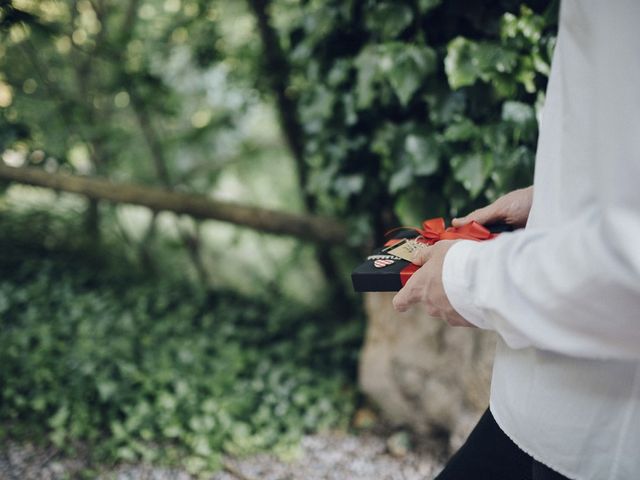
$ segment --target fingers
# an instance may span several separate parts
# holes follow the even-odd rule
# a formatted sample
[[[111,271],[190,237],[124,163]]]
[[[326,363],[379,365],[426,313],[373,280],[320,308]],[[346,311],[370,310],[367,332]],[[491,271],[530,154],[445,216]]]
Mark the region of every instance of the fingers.
[[[513,191],[504,195],[491,204],[482,208],[476,210],[463,217],[453,219],[451,224],[455,227],[460,227],[474,220],[483,225],[487,225],[504,222],[519,227],[524,226],[527,221],[532,202],[533,192],[533,186]]]
[[[411,305],[415,302],[413,298],[413,289],[405,285],[394,297],[392,301],[393,307],[396,311],[402,313],[407,311]]]
[[[424,279],[420,274],[426,272],[421,268],[413,275],[394,297],[392,302],[395,310],[401,313],[407,311],[413,304],[420,302],[422,289],[421,287],[424,283]],[[433,254],[433,247],[426,245],[414,252],[415,258],[414,263],[421,265],[421,266],[428,262]]]
[[[454,218],[452,219],[451,223],[453,227],[460,227],[472,221],[468,219],[469,215],[466,216]]]
[[[453,219],[451,224],[455,227],[459,227],[471,222],[471,221],[475,221],[483,225],[494,223],[496,223],[503,220],[503,216],[500,212],[499,208],[496,207],[494,203],[485,207],[476,210],[463,217]]]
[[[413,252],[412,263],[417,264],[415,265],[421,266],[425,264],[430,258],[432,254],[432,247],[422,244],[417,244],[421,246]]]

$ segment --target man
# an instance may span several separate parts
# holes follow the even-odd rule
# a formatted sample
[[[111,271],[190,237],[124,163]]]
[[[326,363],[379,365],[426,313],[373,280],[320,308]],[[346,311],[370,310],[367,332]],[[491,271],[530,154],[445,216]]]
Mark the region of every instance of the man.
[[[474,219],[482,223],[502,221],[527,228],[501,235],[491,242],[442,241],[421,251],[419,262],[423,265],[394,299],[394,307],[401,312],[416,303],[423,303],[430,314],[443,318],[452,325],[473,326],[496,331],[499,337],[492,382],[490,408],[459,452],[451,460],[437,479],[537,480],[559,478],[586,480],[624,480],[640,478],[640,0],[564,0],[561,5],[559,31],[539,138],[534,186],[508,194],[493,204],[454,221],[455,226]]]

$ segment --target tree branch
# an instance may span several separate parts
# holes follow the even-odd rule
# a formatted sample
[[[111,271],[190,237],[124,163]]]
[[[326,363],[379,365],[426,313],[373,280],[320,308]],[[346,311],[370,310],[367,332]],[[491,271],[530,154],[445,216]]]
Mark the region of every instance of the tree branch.
[[[295,214],[212,199],[205,196],[171,191],[165,189],[129,184],[114,184],[108,180],[55,173],[48,173],[40,169],[10,167],[0,162],[0,179],[83,195],[92,199],[143,206],[155,211],[168,211],[178,214],[185,214],[198,219],[207,219],[227,222],[268,233],[291,236],[305,240],[321,243],[342,244],[346,241],[347,233],[346,227],[335,219],[320,216]]]

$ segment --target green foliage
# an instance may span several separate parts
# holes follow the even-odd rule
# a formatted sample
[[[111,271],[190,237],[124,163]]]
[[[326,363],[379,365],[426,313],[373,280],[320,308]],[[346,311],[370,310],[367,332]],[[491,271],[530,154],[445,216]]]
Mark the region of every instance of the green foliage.
[[[354,404],[353,374],[361,330],[359,321],[336,320],[329,311],[308,311],[282,298],[263,300],[245,298],[231,292],[202,293],[168,276],[149,282],[119,253],[116,245],[91,246],[80,232],[82,227],[64,218],[36,212],[19,214],[0,213],[0,411],[1,435],[45,439],[70,452],[81,443],[93,452],[95,462],[138,461],[179,463],[194,472],[217,469],[222,453],[243,455],[258,451],[289,452],[303,433],[346,425]]]
[[[301,113],[308,137],[307,151],[314,173],[309,186],[326,210],[375,227],[378,234],[399,220],[413,223],[429,216],[454,215],[494,199],[499,194],[531,182],[535,144],[537,135],[536,111],[542,103],[554,40],[557,5],[533,1],[513,9],[514,2],[472,2],[467,0],[390,2],[392,1],[345,1],[276,2],[276,6],[286,7],[288,22],[282,26],[284,42],[290,44],[295,70],[293,84],[300,100]],[[277,15],[286,15],[276,8]]]
[[[17,0],[0,2],[0,146],[0,155],[7,147],[18,152],[21,163],[54,171],[60,169],[83,174],[97,174],[140,183],[165,184],[162,169],[172,185],[203,193],[215,186],[223,166],[235,161],[246,147],[256,147],[246,127],[248,112],[261,105],[256,91],[254,62],[257,40],[249,29],[235,28],[234,38],[225,38],[225,23],[247,23],[248,13],[242,2],[220,4],[202,0],[165,1],[161,0],[92,1],[84,0]]]
[[[97,460],[143,460],[181,462],[195,472],[215,468],[222,453],[244,454],[259,450],[286,450],[304,432],[343,424],[353,404],[352,380],[361,325],[325,311],[308,311],[286,299],[249,299],[225,290],[206,295],[179,281],[166,269],[150,283],[109,238],[96,247],[83,233],[83,225],[50,215],[0,213],[0,433],[12,435],[39,435],[69,450],[82,442],[92,447]],[[295,101],[303,130],[309,183],[303,186],[322,212],[351,220],[355,241],[401,223],[414,224],[427,217],[456,215],[494,199],[498,194],[531,182],[539,110],[542,105],[554,42],[557,2],[499,0],[493,3],[463,0],[271,0],[269,11],[292,71],[284,94]],[[292,164],[277,130],[269,79],[283,72],[263,72],[260,37],[247,2],[138,0],[17,0],[0,2],[0,154],[12,163],[141,183],[171,184],[178,189],[214,195],[239,189],[244,200],[301,210],[295,177],[283,174]],[[103,230],[115,230],[120,224],[102,210]],[[265,192],[253,187],[253,175],[264,175]],[[140,225],[133,231],[144,245],[147,238]],[[171,257],[176,253],[146,248],[146,252]],[[226,181],[223,172],[241,172]]]
[[[282,78],[288,96],[295,100],[304,130],[306,160],[310,174],[306,188],[323,212],[350,219],[362,236],[372,229],[378,234],[400,221],[413,223],[427,216],[454,215],[490,201],[503,192],[530,182],[537,134],[536,115],[542,103],[554,42],[557,2],[499,0],[490,3],[467,0],[271,0],[269,9],[291,69],[263,72],[261,40],[246,2],[142,0],[138,2],[23,1],[3,5],[0,18],[3,22],[0,89],[10,87],[9,105],[0,112],[0,147],[16,148],[27,163],[163,184],[158,164],[164,164],[173,185],[193,191],[211,193],[227,163],[251,158],[256,148],[273,148],[277,130],[264,137],[246,134],[251,112],[263,108],[270,95],[268,78],[292,72],[290,78]],[[277,145],[277,155],[284,155],[282,143]],[[271,122],[259,117],[261,127]]]

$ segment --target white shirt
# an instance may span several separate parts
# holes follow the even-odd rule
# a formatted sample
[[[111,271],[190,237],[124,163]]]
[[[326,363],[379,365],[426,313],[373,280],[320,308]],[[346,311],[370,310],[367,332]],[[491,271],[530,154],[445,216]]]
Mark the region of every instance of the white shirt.
[[[481,328],[495,330],[500,336],[494,367],[490,407],[498,424],[522,450],[571,479],[624,480],[640,478],[640,0],[564,0],[561,6],[559,32],[541,127],[536,163],[533,205],[526,229],[506,234],[488,242],[460,241],[446,254],[442,280],[452,305],[461,315]]]

